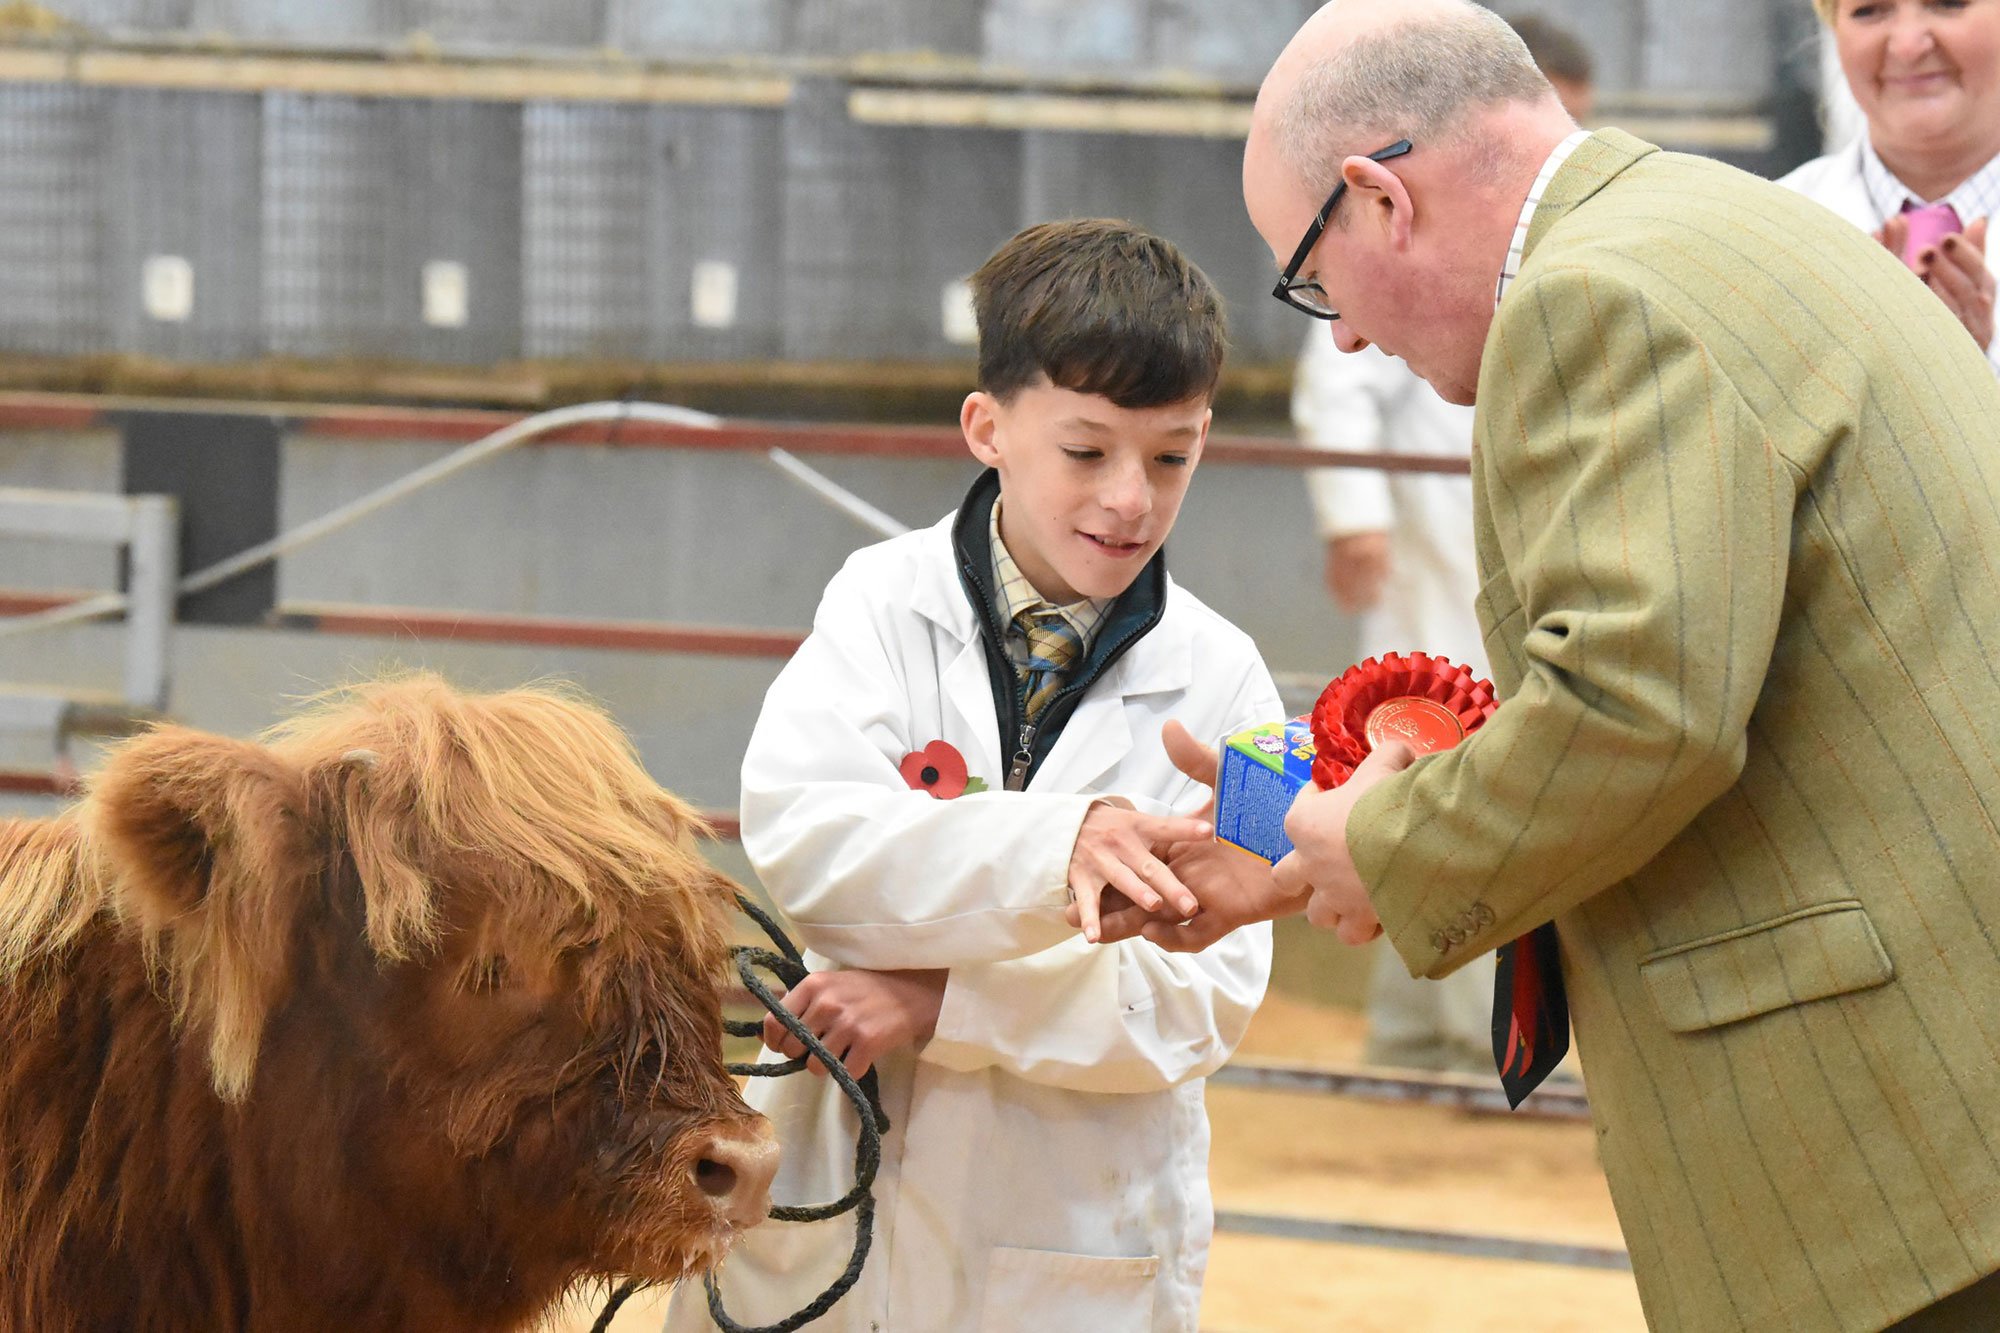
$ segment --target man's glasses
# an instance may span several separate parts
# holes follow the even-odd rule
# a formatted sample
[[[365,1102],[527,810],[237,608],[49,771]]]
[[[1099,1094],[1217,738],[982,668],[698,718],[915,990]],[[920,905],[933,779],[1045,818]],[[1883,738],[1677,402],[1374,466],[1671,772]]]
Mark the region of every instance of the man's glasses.
[[[1272,291],[1273,296],[1296,309],[1321,320],[1333,321],[1340,317],[1317,279],[1299,280],[1296,275],[1321,238],[1334,209],[1347,188],[1344,172],[1308,229]],[[1370,160],[1381,162],[1409,153],[1414,145],[1406,139],[1367,155]]]

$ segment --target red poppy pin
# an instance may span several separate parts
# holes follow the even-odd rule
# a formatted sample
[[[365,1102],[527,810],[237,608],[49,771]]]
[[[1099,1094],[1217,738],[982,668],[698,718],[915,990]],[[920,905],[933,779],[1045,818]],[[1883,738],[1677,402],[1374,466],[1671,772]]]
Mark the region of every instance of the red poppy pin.
[[[943,740],[937,740],[907,755],[900,761],[899,772],[911,789],[927,792],[936,799],[948,800],[964,794],[987,791],[987,784],[979,777],[969,776],[965,759],[955,747]]]

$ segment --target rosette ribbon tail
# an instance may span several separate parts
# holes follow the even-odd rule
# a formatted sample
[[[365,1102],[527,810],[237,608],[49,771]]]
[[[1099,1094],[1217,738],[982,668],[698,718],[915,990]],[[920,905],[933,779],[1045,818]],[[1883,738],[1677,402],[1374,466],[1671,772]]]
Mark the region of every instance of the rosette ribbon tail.
[[[1560,1062],[1569,1049],[1569,1013],[1561,969],[1558,935],[1553,923],[1546,923],[1498,949],[1492,1029],[1494,1054],[1502,1086],[1511,1108],[1517,1108]]]

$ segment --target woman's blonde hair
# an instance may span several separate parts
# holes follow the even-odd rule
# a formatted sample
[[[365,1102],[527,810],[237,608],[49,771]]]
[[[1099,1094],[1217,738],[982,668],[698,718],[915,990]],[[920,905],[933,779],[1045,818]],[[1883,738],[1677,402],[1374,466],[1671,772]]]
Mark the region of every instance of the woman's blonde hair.
[[[1837,6],[1840,0],[1812,0],[1813,6],[1820,19],[1830,27],[1834,22]]]

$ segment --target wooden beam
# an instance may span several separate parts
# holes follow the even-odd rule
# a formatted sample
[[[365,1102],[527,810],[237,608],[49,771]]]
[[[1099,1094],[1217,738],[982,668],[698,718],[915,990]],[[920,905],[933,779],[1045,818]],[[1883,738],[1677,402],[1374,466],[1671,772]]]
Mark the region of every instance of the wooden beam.
[[[793,78],[775,72],[673,68],[622,60],[591,61],[426,59],[403,56],[339,56],[221,52],[0,46],[0,82],[72,84],[82,86],[246,93],[281,92],[379,98],[411,98],[509,102],[562,101],[781,107],[791,99]]]
[[[954,90],[859,88],[849,93],[848,110],[853,121],[876,124],[1017,130],[1044,130],[1242,139],[1246,136],[1250,119],[1249,102],[1214,98],[1168,98]]]

